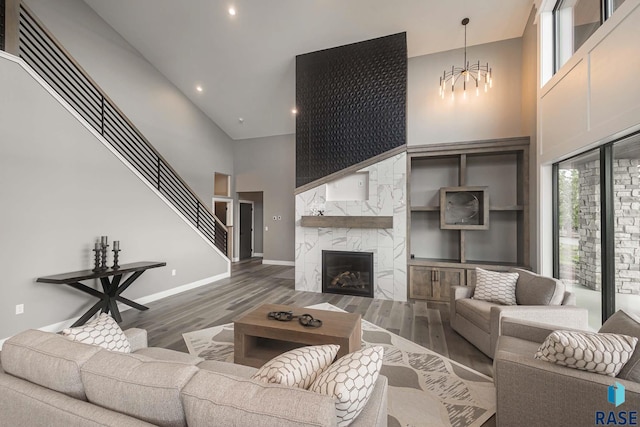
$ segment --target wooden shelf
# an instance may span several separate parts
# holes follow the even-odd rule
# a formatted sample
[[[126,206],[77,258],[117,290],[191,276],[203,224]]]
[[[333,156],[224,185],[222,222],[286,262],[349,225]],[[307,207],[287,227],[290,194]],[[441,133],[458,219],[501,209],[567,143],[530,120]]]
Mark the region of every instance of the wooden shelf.
[[[490,206],[490,211],[523,211],[524,209],[525,208],[521,205],[511,205],[507,206]]]
[[[413,206],[409,209],[413,212],[438,212],[440,211],[440,207],[438,206]]]
[[[386,229],[393,228],[393,216],[302,216],[301,221],[301,227],[308,227],[331,228],[354,228],[377,229]]]

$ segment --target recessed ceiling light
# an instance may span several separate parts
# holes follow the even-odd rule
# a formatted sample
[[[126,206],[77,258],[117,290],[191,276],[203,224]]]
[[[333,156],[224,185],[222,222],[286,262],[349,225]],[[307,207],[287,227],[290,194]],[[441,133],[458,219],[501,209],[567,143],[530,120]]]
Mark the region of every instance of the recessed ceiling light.
[[[235,16],[236,14],[236,9],[233,7],[229,7],[228,12],[231,16]]]
[[[240,117],[239,116],[238,121],[241,125],[242,124],[244,123],[244,118]]]
[[[294,115],[298,113],[298,110],[295,108],[291,110],[292,114],[294,114]]]
[[[199,92],[203,92],[203,87],[201,85],[197,85],[196,88],[197,91]]]

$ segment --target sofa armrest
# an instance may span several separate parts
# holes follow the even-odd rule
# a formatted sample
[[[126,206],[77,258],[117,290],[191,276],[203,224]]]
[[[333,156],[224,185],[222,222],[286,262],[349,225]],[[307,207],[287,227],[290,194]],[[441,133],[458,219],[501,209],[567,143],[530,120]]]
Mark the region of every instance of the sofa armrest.
[[[567,330],[568,328],[537,322],[530,321],[509,317],[502,317],[500,331],[502,336],[508,336],[525,340],[541,344],[551,333],[559,329]]]
[[[588,329],[588,311],[586,308],[565,306],[531,306],[513,305],[511,306],[492,306],[490,314],[491,342],[491,352],[495,351],[497,340],[501,332],[501,322],[503,317],[509,317],[524,320],[554,325],[556,329],[580,329],[584,330]]]
[[[497,391],[497,426],[530,425],[554,425],[573,426],[596,425],[596,411],[636,411],[640,404],[640,384],[634,382],[565,367],[552,363],[533,359],[532,355],[524,355],[499,350],[495,356],[494,378]],[[607,402],[608,388],[616,382],[622,384],[626,390],[626,402],[616,408]]]
[[[145,329],[135,328],[131,328],[124,331],[125,335],[129,341],[131,348],[131,353],[141,349],[148,347],[148,341],[147,332]]]
[[[451,286],[450,291],[450,297],[452,302],[459,299],[470,298],[473,296],[475,290],[475,286]]]

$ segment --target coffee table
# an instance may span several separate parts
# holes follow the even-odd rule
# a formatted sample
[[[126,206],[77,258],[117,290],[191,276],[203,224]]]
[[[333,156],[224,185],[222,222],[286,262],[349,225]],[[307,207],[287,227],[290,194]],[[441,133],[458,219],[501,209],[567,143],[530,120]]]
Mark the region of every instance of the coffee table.
[[[337,358],[361,348],[361,314],[336,312],[284,305],[264,304],[243,315],[234,321],[234,363],[255,367],[260,367],[269,360],[276,356],[292,349],[308,345],[338,344],[340,347]],[[267,318],[267,314],[273,311],[293,311],[294,315],[309,314],[323,322],[319,328],[308,328],[301,325],[296,318],[291,321],[279,321]]]

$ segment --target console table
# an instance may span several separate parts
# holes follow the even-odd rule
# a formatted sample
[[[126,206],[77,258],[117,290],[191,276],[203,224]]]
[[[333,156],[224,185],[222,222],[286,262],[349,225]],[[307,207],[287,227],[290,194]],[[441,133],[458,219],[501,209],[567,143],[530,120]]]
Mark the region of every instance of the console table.
[[[166,262],[151,262],[146,261],[122,265],[117,269],[108,268],[102,271],[85,270],[37,278],[36,282],[67,285],[98,298],[100,300],[95,304],[71,326],[75,327],[83,324],[101,309],[103,313],[111,313],[113,318],[120,323],[122,319],[117,305],[118,301],[130,306],[139,310],[145,310],[149,308],[121,296],[121,293],[125,290],[148,269],[166,266]],[[79,282],[99,278],[104,292],[102,292]],[[132,273],[123,283],[122,277],[128,273]]]

